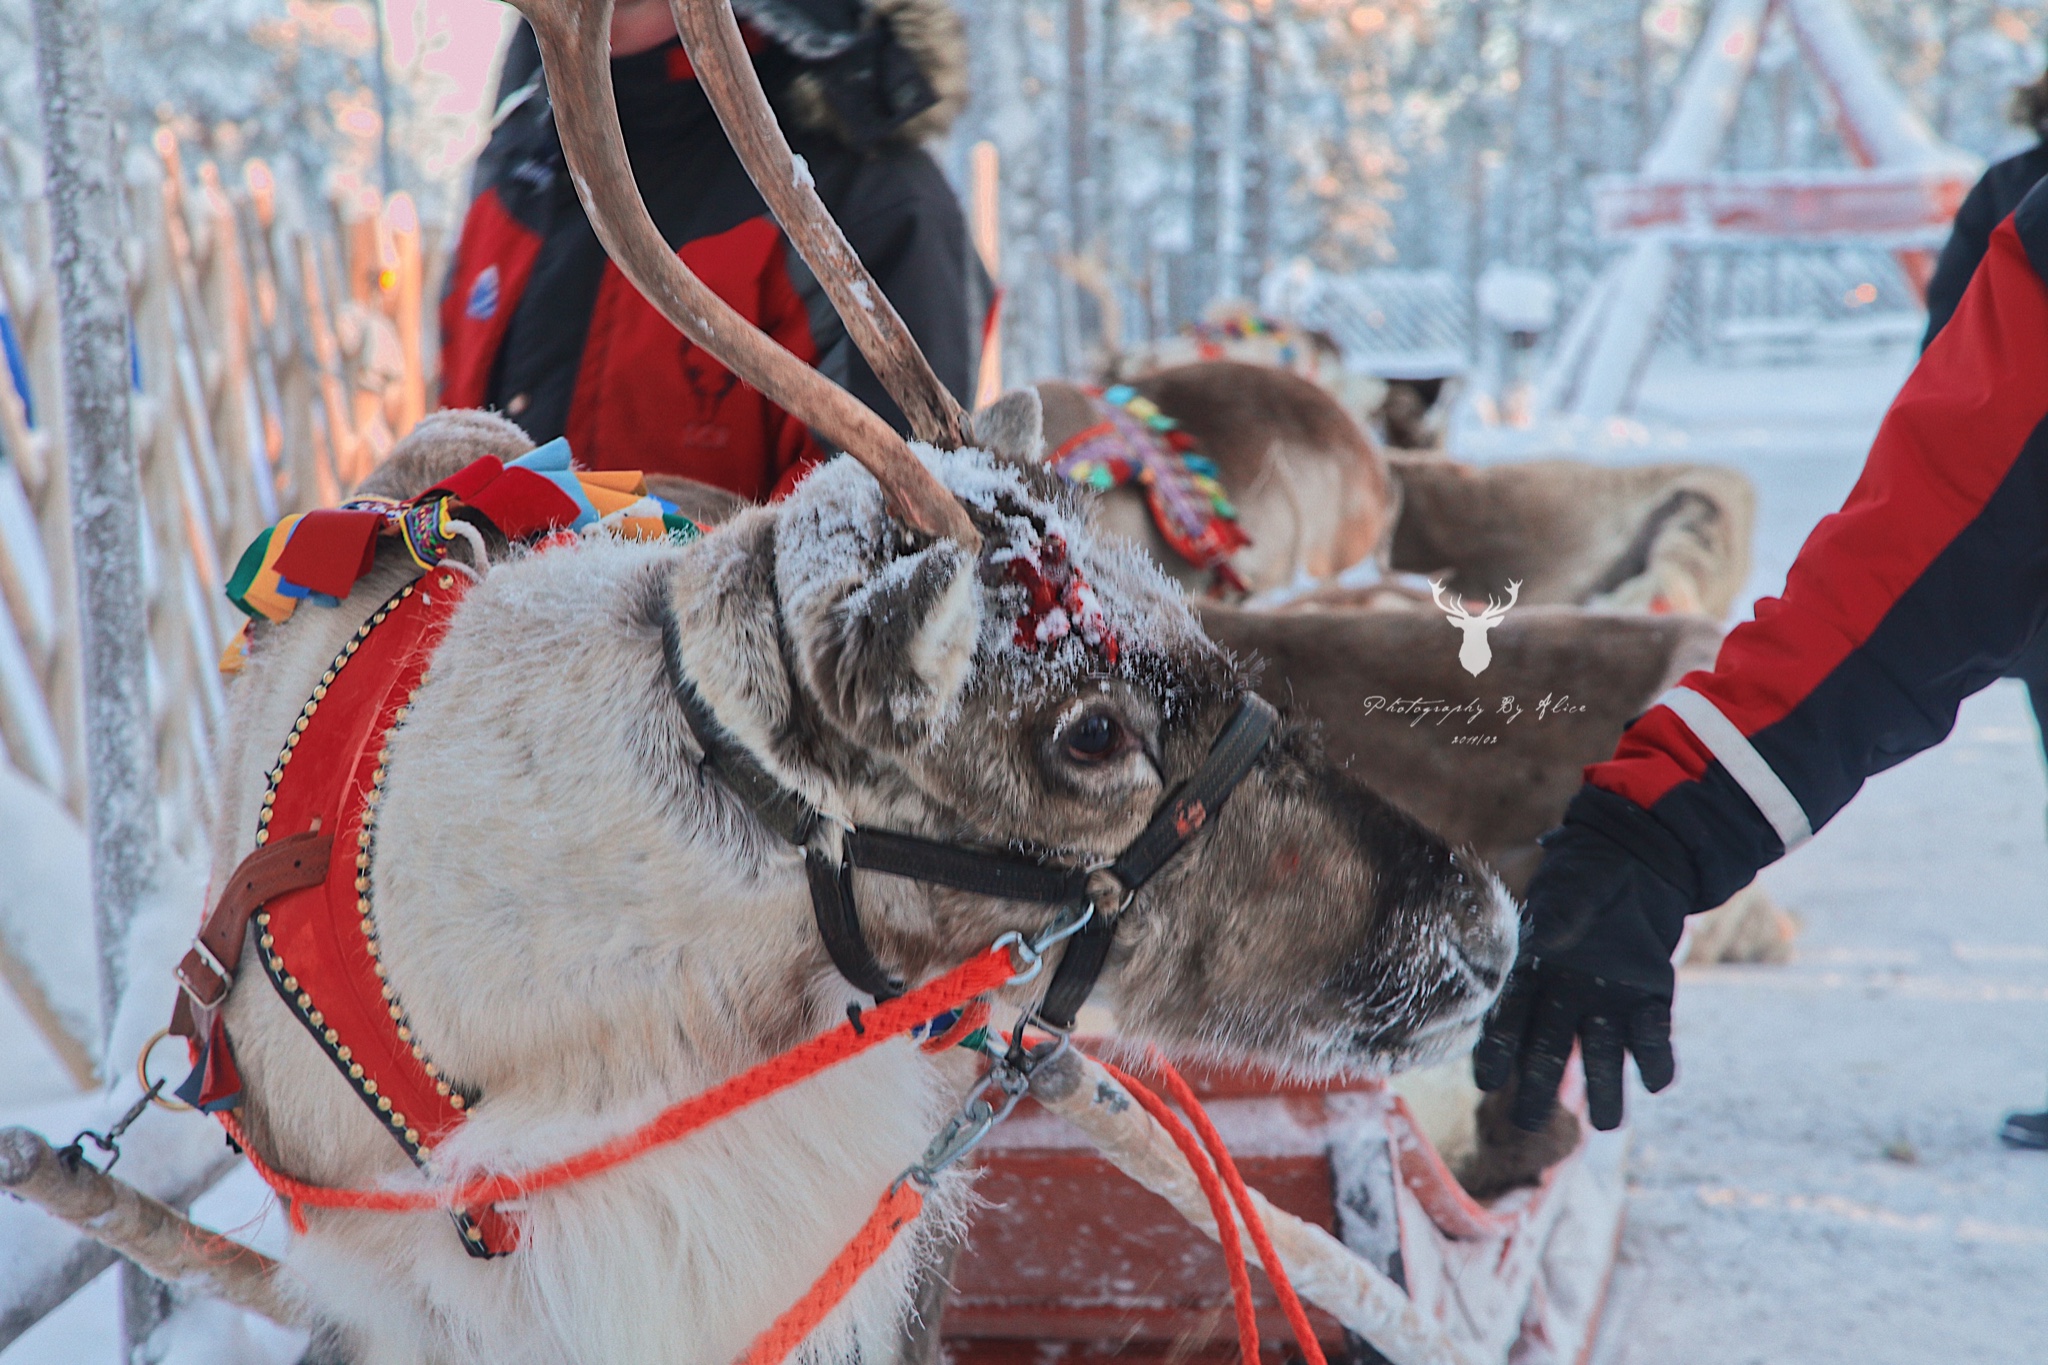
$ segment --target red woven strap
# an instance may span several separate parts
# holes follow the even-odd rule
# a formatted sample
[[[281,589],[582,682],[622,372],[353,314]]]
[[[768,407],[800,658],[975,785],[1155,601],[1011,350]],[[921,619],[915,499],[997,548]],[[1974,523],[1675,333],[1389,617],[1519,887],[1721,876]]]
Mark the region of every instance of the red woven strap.
[[[1173,1099],[1187,1115],[1242,1214],[1245,1225],[1307,1365],[1326,1365],[1325,1358],[1286,1270],[1230,1152],[1192,1087],[1155,1047],[1149,1053],[1149,1066],[1160,1075]]]
[[[1243,1365],[1259,1365],[1260,1343],[1247,1262],[1228,1194],[1199,1141],[1161,1099],[1129,1074],[1108,1061],[1100,1063],[1167,1132],[1196,1177],[1209,1204],[1232,1285],[1234,1309]]]
[[[780,1365],[843,1299],[892,1244],[898,1232],[917,1217],[922,1208],[923,1196],[913,1181],[903,1180],[886,1192],[864,1225],[802,1298],[759,1335],[734,1365]]]
[[[675,1104],[639,1128],[581,1154],[522,1173],[481,1176],[459,1185],[410,1190],[335,1189],[299,1181],[265,1165],[246,1142],[241,1143],[256,1169],[279,1195],[291,1202],[293,1226],[304,1229],[301,1206],[398,1212],[476,1207],[520,1197],[591,1177],[680,1139],[737,1110],[783,1090],[911,1030],[924,1021],[1007,984],[1018,970],[1005,951],[992,948],[922,987],[863,1013],[861,1030],[844,1023],[710,1089]]]
[[[1230,1203],[1235,1202],[1307,1364],[1326,1365],[1325,1358],[1271,1239],[1223,1139],[1189,1085],[1156,1048],[1150,1050],[1148,1063],[1159,1075],[1201,1135],[1199,1140],[1153,1091],[1107,1060],[1100,1063],[1166,1131],[1189,1164],[1209,1203],[1232,1284],[1235,1314],[1243,1365],[1258,1365],[1260,1349],[1256,1313],[1252,1303],[1249,1269]]]

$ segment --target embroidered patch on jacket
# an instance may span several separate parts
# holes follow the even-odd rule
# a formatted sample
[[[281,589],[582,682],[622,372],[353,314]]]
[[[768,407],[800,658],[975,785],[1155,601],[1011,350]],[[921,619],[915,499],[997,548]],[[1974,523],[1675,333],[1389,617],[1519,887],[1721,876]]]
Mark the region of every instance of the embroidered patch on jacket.
[[[500,273],[497,265],[493,264],[486,267],[476,278],[469,293],[465,308],[466,315],[475,321],[486,322],[494,317],[498,307],[500,295]]]

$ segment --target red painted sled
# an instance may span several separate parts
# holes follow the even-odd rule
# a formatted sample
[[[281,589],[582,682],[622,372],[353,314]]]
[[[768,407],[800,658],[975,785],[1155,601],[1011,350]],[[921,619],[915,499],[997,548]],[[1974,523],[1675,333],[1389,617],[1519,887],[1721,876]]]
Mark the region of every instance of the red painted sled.
[[[1589,1357],[1616,1251],[1623,1213],[1626,1135],[1592,1133],[1537,1185],[1481,1206],[1461,1188],[1401,1098],[1379,1080],[1310,1089],[1246,1073],[1186,1072],[1253,1188],[1307,1224],[1303,1234],[1370,1268],[1366,1287],[1399,1306],[1406,1328],[1360,1336],[1314,1303],[1319,1297],[1283,1241],[1282,1249],[1326,1353],[1334,1363],[1573,1365]],[[942,1327],[950,1365],[1072,1365],[1113,1356],[1123,1361],[1221,1362],[1238,1356],[1228,1278],[1218,1247],[1169,1203],[1104,1156],[1114,1146],[1028,1101],[986,1141],[978,1193],[986,1202],[954,1273]],[[1289,1333],[1265,1276],[1252,1272],[1267,1356],[1274,1359]],[[1574,1067],[1562,1098],[1583,1116],[1583,1093]],[[1326,1287],[1321,1301],[1343,1312]]]

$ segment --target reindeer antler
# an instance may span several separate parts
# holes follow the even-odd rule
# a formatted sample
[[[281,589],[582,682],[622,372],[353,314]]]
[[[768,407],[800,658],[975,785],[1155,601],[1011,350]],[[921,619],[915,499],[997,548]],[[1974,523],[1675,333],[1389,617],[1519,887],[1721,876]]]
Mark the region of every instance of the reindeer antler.
[[[606,252],[644,296],[680,330],[765,396],[858,460],[875,476],[899,517],[915,528],[978,551],[981,540],[960,503],[913,455],[902,438],[866,406],[762,333],[699,281],[662,239],[637,189],[624,146],[609,69],[610,0],[513,0],[534,30],[544,61],[564,154],[579,197]],[[860,291],[847,282],[833,297],[850,331],[885,381],[902,375],[868,350],[853,315],[873,313],[840,302],[840,291],[857,300]],[[931,372],[891,309],[889,317],[928,377]],[[756,80],[752,87],[760,103],[753,121],[775,127]],[[711,0],[734,38],[740,43],[726,0]],[[772,135],[783,151],[783,177],[795,180],[793,163],[778,131]],[[913,421],[925,421],[918,408],[891,385]],[[881,308],[888,304],[862,272],[866,290]],[[721,107],[728,130],[747,119]],[[720,60],[712,45],[699,40],[709,64]],[[813,268],[832,290],[832,276],[814,264]],[[760,184],[765,198],[776,202],[769,185]],[[875,326],[886,343],[888,329],[878,320]],[[748,163],[759,184],[765,172]]]
[[[740,159],[797,250],[823,286],[856,345],[908,418],[914,437],[945,450],[970,444],[966,413],[937,377],[908,329],[824,205],[807,170],[796,159],[781,130],[750,59],[729,0],[669,0],[678,30],[698,79]]]

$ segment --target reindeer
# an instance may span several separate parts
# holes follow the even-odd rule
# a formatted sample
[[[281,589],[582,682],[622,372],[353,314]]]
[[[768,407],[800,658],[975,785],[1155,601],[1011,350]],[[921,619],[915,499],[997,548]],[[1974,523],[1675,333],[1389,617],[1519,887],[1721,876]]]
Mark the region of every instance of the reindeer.
[[[465,1122],[430,1154],[431,1178],[523,1169],[591,1146],[825,1028],[867,1002],[815,928],[813,864],[838,867],[873,967],[914,985],[1012,932],[1042,933],[1045,908],[861,869],[845,861],[853,831],[894,830],[973,850],[1021,850],[1059,869],[1097,868],[1133,840],[1249,703],[1250,671],[1206,637],[1184,596],[1140,551],[1092,526],[1086,501],[1025,461],[1013,433],[1037,428],[1037,400],[1021,394],[970,422],[946,394],[790,159],[724,0],[673,0],[690,59],[756,182],[915,428],[917,446],[733,314],[663,244],[637,197],[609,97],[606,0],[520,0],[541,44],[572,179],[612,260],[687,337],[845,451],[780,505],[732,510],[718,530],[686,546],[593,540],[526,553],[491,536],[377,768],[376,832],[356,861],[357,892],[375,909],[377,973],[412,1045],[465,1100]],[[521,1200],[517,1251],[473,1260],[444,1215],[311,1209],[289,1257],[339,1353],[361,1362],[674,1362],[725,1365],[823,1271],[884,1189],[913,1163],[959,1093],[963,1052],[931,1057],[900,1039],[628,1165]],[[1468,1046],[1516,951],[1516,910],[1493,875],[1321,757],[1308,731],[1282,725],[1156,876],[1117,898],[1100,990],[1130,1037],[1308,1075],[1427,1062]],[[417,1181],[388,1124],[291,998],[245,971],[222,1007],[242,1083],[241,1132],[269,1167],[327,1187]],[[429,573],[388,546],[343,603],[258,628],[234,692],[212,862],[215,885],[228,885],[269,818],[268,775],[357,629],[403,586],[449,592],[457,564]],[[965,1213],[969,1178],[956,1170],[937,1178],[919,1218],[803,1347],[806,1360],[878,1360],[892,1350],[920,1263]],[[517,455],[527,444],[515,427],[479,413],[422,422],[364,490],[401,499],[483,454]],[[795,844],[734,777],[735,764],[824,816]],[[1034,589],[1057,565],[1074,611],[1055,620]],[[245,952],[269,950],[252,922]]]
[[[1516,603],[1522,584],[1518,581],[1511,581],[1508,588],[1508,601],[1497,604],[1489,595],[1487,607],[1477,616],[1471,614],[1461,600],[1446,600],[1443,580],[1435,580],[1431,583],[1433,599],[1446,614],[1448,623],[1462,632],[1462,641],[1458,656],[1461,666],[1475,677],[1483,673],[1492,661],[1492,652],[1487,636]]]
[[[1617,467],[1555,458],[1483,467],[1413,451],[1386,456],[1334,396],[1317,384],[1287,371],[1226,359],[1177,365],[1125,380],[1175,420],[1214,463],[1253,543],[1231,561],[1255,600],[1315,607],[1429,605],[1383,581],[1398,571],[1451,579],[1452,589],[1474,592],[1510,577],[1521,579],[1533,605],[1558,605],[1726,616],[1746,580],[1756,495],[1741,472],[1709,465],[1674,463]],[[1179,562],[1151,522],[1142,491],[1122,487],[1101,495],[1104,525],[1148,547],[1194,593],[1208,587],[1206,576]],[[1037,385],[1043,401],[1045,450],[1054,451],[1100,418],[1084,389],[1050,380]]]

